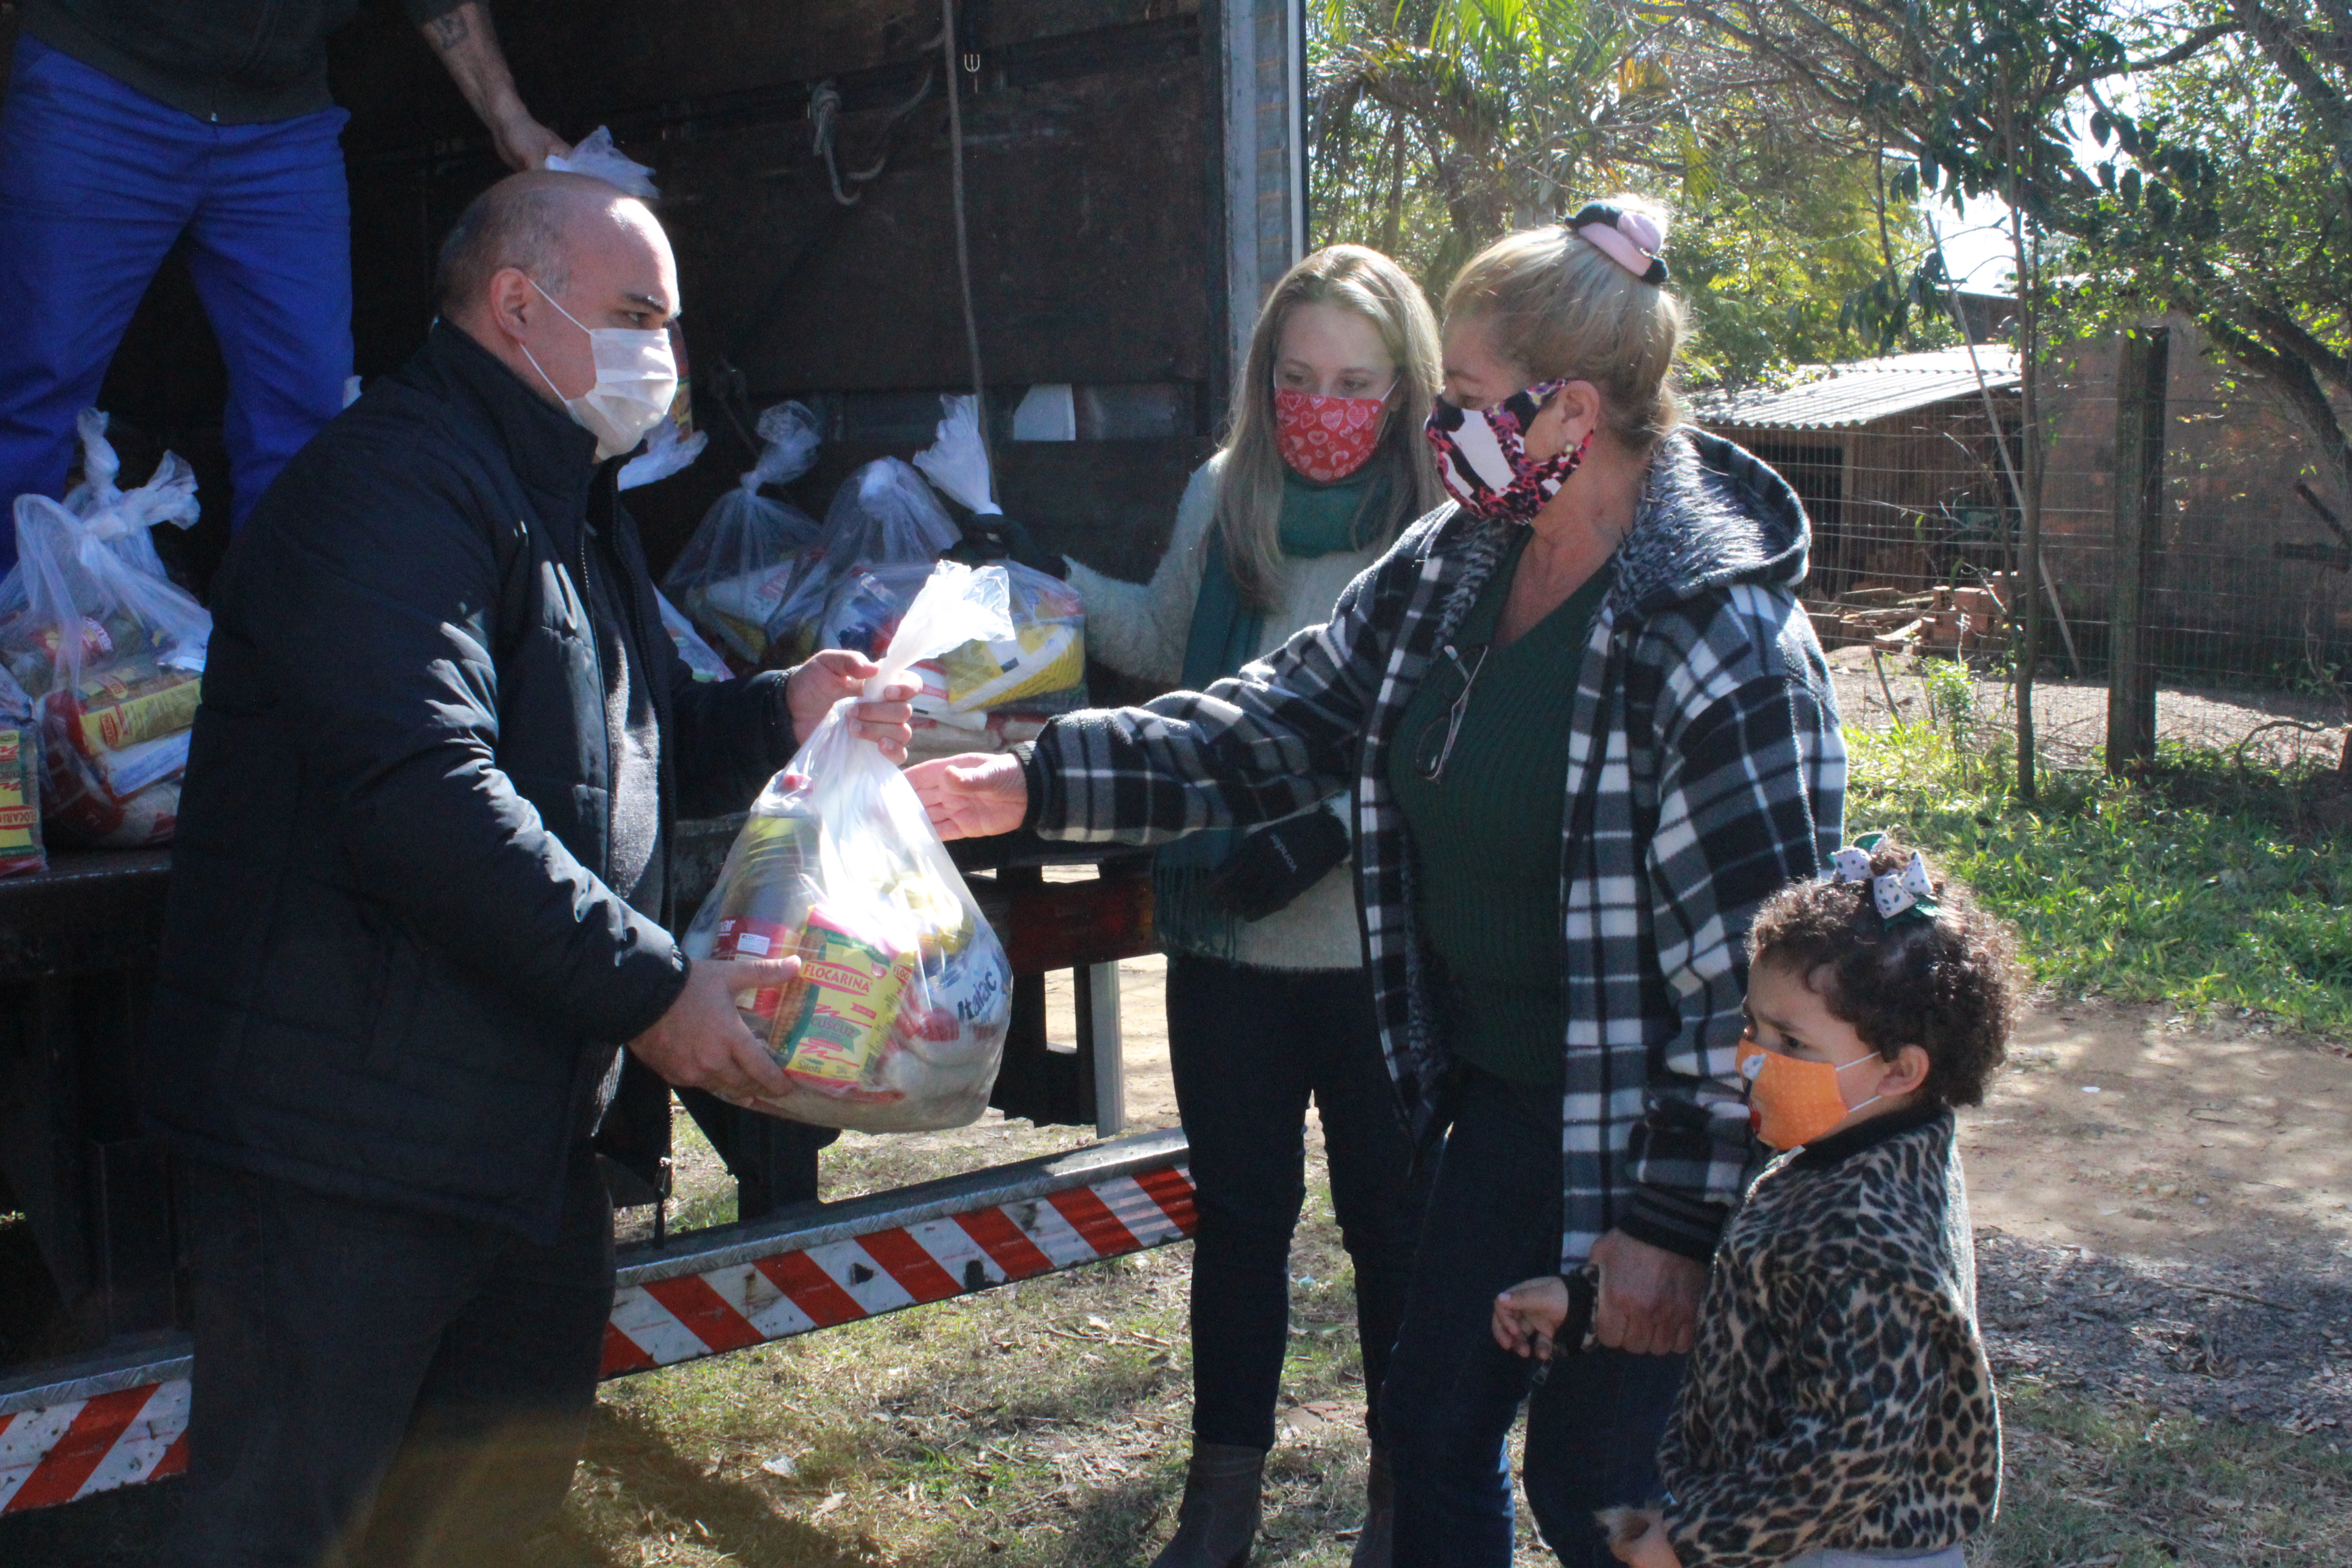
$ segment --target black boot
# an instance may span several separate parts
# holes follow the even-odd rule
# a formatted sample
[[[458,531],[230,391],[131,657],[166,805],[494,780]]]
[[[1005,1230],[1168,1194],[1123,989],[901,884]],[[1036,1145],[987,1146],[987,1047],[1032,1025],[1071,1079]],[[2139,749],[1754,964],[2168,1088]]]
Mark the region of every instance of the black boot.
[[[1367,1480],[1367,1512],[1349,1561],[1349,1568],[1392,1568],[1393,1491],[1388,1458],[1384,1449],[1375,1446],[1370,1451]]]
[[[1152,1562],[1151,1568],[1243,1568],[1248,1560],[1261,1517],[1261,1486],[1266,1450],[1236,1446],[1194,1443],[1174,1536]]]

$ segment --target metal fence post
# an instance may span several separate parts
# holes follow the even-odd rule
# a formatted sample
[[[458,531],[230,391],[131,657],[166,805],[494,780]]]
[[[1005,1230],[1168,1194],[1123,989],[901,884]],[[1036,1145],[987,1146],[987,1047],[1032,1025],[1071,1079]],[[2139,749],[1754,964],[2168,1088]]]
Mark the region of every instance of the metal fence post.
[[[2116,418],[2113,492],[2113,576],[2106,766],[2118,774],[2154,759],[2156,745],[2156,668],[2150,626],[2162,538],[2169,328],[2160,324],[2134,330],[2121,343],[2116,378]]]

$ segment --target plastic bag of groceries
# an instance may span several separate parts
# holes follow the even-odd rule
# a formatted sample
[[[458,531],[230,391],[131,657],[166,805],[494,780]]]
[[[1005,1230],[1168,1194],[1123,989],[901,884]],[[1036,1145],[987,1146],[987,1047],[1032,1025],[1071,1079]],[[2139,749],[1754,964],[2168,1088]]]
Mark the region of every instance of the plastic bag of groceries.
[[[667,575],[662,585],[688,616],[750,664],[761,664],[784,624],[779,612],[807,565],[801,554],[820,537],[817,523],[796,507],[759,493],[762,486],[789,484],[814,465],[819,442],[816,417],[798,402],[786,402],[765,410],[758,419],[761,456],[734,489],[714,502]]]
[[[721,657],[699,636],[687,616],[657,588],[655,592],[661,624],[696,680],[706,682],[724,681],[733,679],[733,672]]]
[[[841,484],[827,510],[822,539],[803,556],[808,565],[778,614],[778,625],[789,628],[778,663],[801,659],[824,644],[820,633],[822,617],[836,592],[857,574],[889,566],[928,567],[963,536],[920,473],[901,458],[880,458],[861,467]]]
[[[58,841],[90,847],[137,847],[168,843],[173,835],[211,625],[209,614],[160,573],[143,570],[122,546],[123,530],[145,530],[138,510],[107,505],[82,518],[46,496],[17,497],[15,514],[24,604],[0,622],[0,662],[37,705],[43,766],[43,817]]]
[[[973,640],[916,666],[925,687],[914,701],[918,716],[944,726],[979,732],[992,714],[1045,717],[1087,706],[1083,603],[1070,584],[1015,563],[1003,561],[982,570],[1003,571],[1007,580],[1011,637]],[[859,573],[836,587],[818,625],[817,647],[849,648],[875,658],[891,646],[901,618],[932,574],[929,565],[881,567]]]
[[[26,693],[4,669],[0,669],[0,877],[42,870],[47,863],[39,817],[40,794],[40,746],[34,705]]]
[[[166,450],[148,481],[125,493],[118,485],[121,460],[106,436],[110,416],[94,408],[84,408],[76,418],[83,455],[81,480],[68,492],[63,504],[76,518],[89,519],[104,510],[113,517],[99,527],[110,547],[131,567],[159,580],[168,575],[152,541],[151,528],[166,522],[186,530],[200,519],[194,473],[187,461]],[[28,604],[21,564],[0,582],[0,623],[22,613]]]
[[[110,416],[96,408],[85,408],[77,417],[77,429],[83,454],[82,480],[66,494],[64,506],[78,517],[88,519],[105,510],[115,513],[114,524],[103,528],[110,544],[128,563],[152,577],[167,576],[152,540],[152,528],[168,523],[184,530],[194,525],[201,514],[194,470],[189,463],[173,452],[164,451],[149,480],[127,492],[119,488],[121,459],[106,437]]]
[[[966,1125],[982,1113],[1000,1063],[1010,1016],[1012,977],[1007,959],[906,780],[872,742],[854,737],[842,703],[761,793],[684,942],[690,957],[801,956],[804,968],[793,983],[738,996],[747,1026],[768,1046],[793,1089],[761,1106],[793,1121],[872,1131],[920,1131]],[[876,692],[921,661],[975,640],[1002,639],[1013,629],[1001,572],[942,564],[908,610],[868,690]]]

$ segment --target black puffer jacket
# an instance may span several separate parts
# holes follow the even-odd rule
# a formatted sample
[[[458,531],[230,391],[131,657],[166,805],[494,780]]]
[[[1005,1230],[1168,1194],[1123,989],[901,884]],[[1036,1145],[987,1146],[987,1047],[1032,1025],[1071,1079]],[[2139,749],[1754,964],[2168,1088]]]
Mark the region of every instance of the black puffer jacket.
[[[181,813],[146,1082],[148,1115],[180,1152],[359,1197],[421,1206],[551,1237],[567,1147],[586,1132],[614,1047],[653,1024],[682,988],[687,963],[669,933],[607,886],[614,747],[583,570],[591,507],[614,518],[642,668],[650,669],[662,739],[663,819],[741,809],[793,746],[782,675],[698,686],[663,633],[635,531],[611,500],[616,464],[593,465],[593,439],[460,331],[441,324],[406,368],[379,384],[298,455],[257,509],[215,584],[214,637]]]

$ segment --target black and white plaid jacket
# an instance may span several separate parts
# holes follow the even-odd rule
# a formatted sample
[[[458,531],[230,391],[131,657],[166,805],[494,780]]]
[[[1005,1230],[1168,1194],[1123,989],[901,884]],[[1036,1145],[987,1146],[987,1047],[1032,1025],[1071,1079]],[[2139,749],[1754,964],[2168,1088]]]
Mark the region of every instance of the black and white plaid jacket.
[[[1739,1193],[1754,1148],[1734,1055],[1745,983],[1744,933],[1759,903],[1790,879],[1819,876],[1841,837],[1845,763],[1824,658],[1793,589],[1806,571],[1808,528],[1799,500],[1779,476],[1731,442],[1685,428],[1662,444],[1583,658],[1573,712],[1560,858],[1566,980],[1563,1266],[1580,1262],[1610,1227],[1703,1260]],[[1406,704],[1502,561],[1515,524],[1486,522],[1449,505],[1425,518],[1342,594],[1330,619],[1202,693],[1172,693],[1139,709],[1087,711],[1056,719],[1024,756],[1032,826],[1049,838],[1154,844],[1202,829],[1277,820],[1353,786],[1359,903],[1388,1062],[1416,1137],[1429,1137],[1445,1122],[1449,1058],[1415,909],[1412,847],[1386,776]]]

